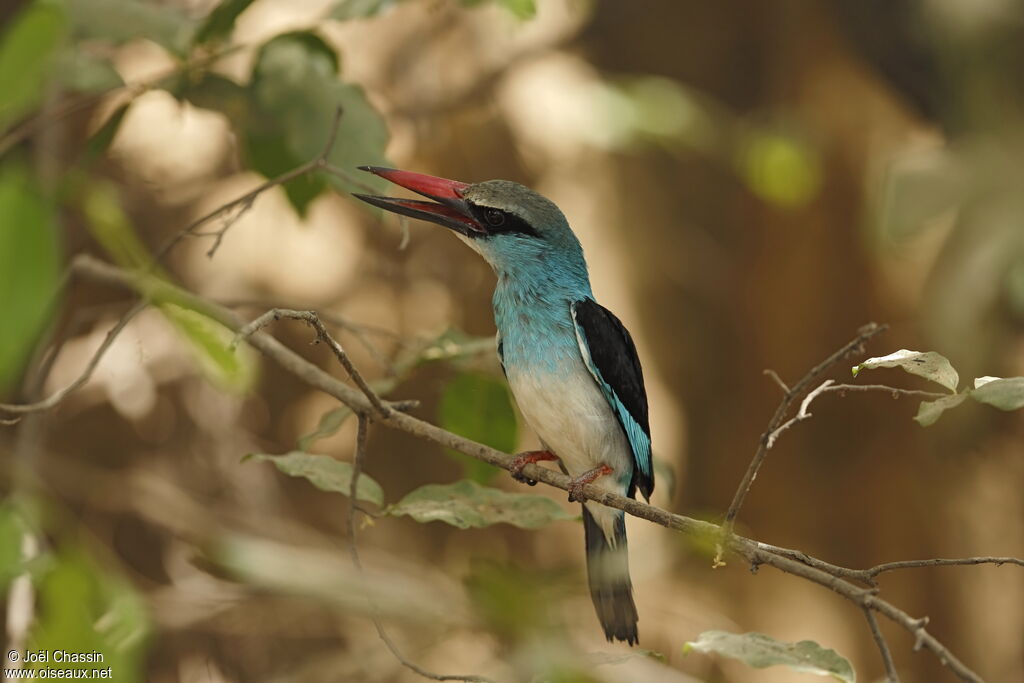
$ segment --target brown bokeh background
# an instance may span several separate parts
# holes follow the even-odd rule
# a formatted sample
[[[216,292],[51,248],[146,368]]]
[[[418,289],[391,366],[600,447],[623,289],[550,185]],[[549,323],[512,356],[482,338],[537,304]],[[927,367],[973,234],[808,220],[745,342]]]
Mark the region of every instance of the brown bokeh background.
[[[529,184],[561,206],[585,246],[597,298],[619,315],[636,338],[648,383],[655,453],[675,475],[661,478],[653,503],[687,515],[720,519],[781,396],[765,367],[791,383],[872,320],[892,325],[867,351],[878,356],[902,348],[939,351],[950,358],[962,377],[1024,375],[1024,229],[1021,224],[1021,23],[1017,4],[1002,0],[902,2],[723,2],[538,0],[538,17],[520,22],[496,5],[467,9],[449,0],[408,0],[378,18],[315,26],[340,52],[345,80],[362,84],[392,131],[388,155],[396,166],[468,181],[503,177]],[[314,551],[345,564],[345,501],[239,457],[251,451],[285,453],[334,403],[265,362],[253,393],[241,397],[210,385],[158,313],[149,311],[128,328],[89,385],[59,407],[0,435],[4,457],[27,451],[65,532],[81,538],[143,595],[154,624],[145,669],[151,681],[414,681],[384,648],[365,612],[228,572],[211,561],[209,549],[232,534],[270,540],[269,552],[299,573]],[[1024,554],[1024,423],[1020,414],[966,405],[925,430],[913,422],[915,400],[859,394],[821,397],[810,420],[787,432],[772,451],[739,518],[744,534],[850,567],[928,557]],[[490,269],[444,230],[373,216],[344,195],[321,195],[301,221],[280,192],[268,192],[234,225],[212,260],[203,241],[186,242],[168,264],[188,287],[216,299],[331,311],[394,334],[369,336],[382,355],[453,326],[472,335],[492,335]],[[793,681],[803,676],[681,653],[683,644],[705,630],[760,631],[788,641],[812,639],[849,657],[863,682],[882,679],[882,664],[860,611],[837,595],[766,567],[752,576],[738,560],[713,571],[708,553],[676,534],[633,519],[628,528],[643,647],[662,653],[670,671],[638,657],[592,669],[597,680]],[[527,571],[522,590],[544,592],[566,639],[582,652],[625,652],[604,642],[585,593],[580,525],[565,521],[531,532],[502,527],[468,531],[403,519],[383,519],[359,531],[370,572],[467,612],[464,583],[486,561]],[[101,170],[119,185],[139,234],[150,246],[260,181],[239,167],[228,120],[155,91],[137,97]],[[1018,566],[914,569],[882,577],[883,595],[913,615],[930,617],[929,629],[989,682],[1024,678],[1024,575]],[[453,624],[391,615],[385,620],[409,657],[432,670],[528,680],[529,660],[543,650],[544,632],[512,635],[458,618]],[[367,468],[392,501],[421,484],[458,479],[461,467],[432,445],[374,427]],[[70,337],[48,380],[47,392],[69,383],[122,310],[121,294],[79,286],[68,297],[57,335]],[[261,0],[240,16],[232,40],[242,46],[315,21],[327,3]],[[954,680],[909,634],[882,623],[906,682]],[[415,414],[435,420],[439,395],[453,368],[429,364],[391,393],[423,401]],[[115,63],[126,81],[140,80],[171,65],[159,47],[139,41],[119,48]],[[302,325],[280,323],[274,334],[339,377],[343,374]],[[57,124],[68,146],[101,124],[120,96]],[[356,426],[351,421],[315,450],[349,460]],[[368,377],[384,374],[378,360],[343,330],[341,340]],[[81,225],[67,219],[66,252],[100,252]],[[248,70],[253,50],[241,49],[216,67],[239,76]],[[923,389],[925,384],[893,370],[877,372],[878,381]],[[501,373],[488,353],[473,366]],[[521,424],[520,446],[536,444]],[[498,487],[525,490],[500,476]]]

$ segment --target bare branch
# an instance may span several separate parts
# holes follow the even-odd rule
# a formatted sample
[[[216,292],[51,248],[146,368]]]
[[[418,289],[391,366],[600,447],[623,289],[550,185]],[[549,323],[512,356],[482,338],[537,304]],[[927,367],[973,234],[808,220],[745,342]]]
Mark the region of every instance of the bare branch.
[[[341,346],[329,333],[317,315],[315,311],[301,311],[274,308],[268,311],[241,328],[236,334],[230,346],[233,350],[243,340],[248,338],[270,324],[283,318],[301,320],[313,327],[317,334],[317,339],[327,344],[346,371],[380,415],[385,417],[389,414],[391,409],[386,405],[382,401],[354,366]]]
[[[882,634],[876,617],[873,611],[866,606],[862,606],[862,610],[864,614],[881,655],[885,669],[887,683],[899,683],[899,677],[889,648],[887,642]]]
[[[885,572],[903,569],[944,566],[964,566],[986,564],[992,564],[999,566],[1006,564],[1011,564],[1024,567],[1024,559],[1012,557],[989,557],[949,558],[940,558],[920,560],[896,561],[877,565],[871,568],[859,572],[872,579]]]
[[[39,401],[26,404],[0,404],[0,410],[9,414],[25,414],[48,410],[59,404],[69,395],[82,386],[91,378],[96,368],[117,337],[129,322],[149,304],[145,301],[140,301],[123,314],[114,326],[107,333],[104,339],[80,375],[66,387]],[[3,424],[14,424],[9,421]]]
[[[931,400],[939,398],[947,397],[951,394],[944,393],[905,389],[878,384],[870,385],[838,384],[833,384],[825,390],[828,393],[838,393],[842,395],[848,392],[883,392],[891,394],[892,398],[909,397],[918,397]]]
[[[857,336],[809,371],[792,388],[787,391],[768,424],[766,431],[762,435],[759,445],[749,466],[735,493],[725,517],[725,526],[727,530],[731,528],[746,497],[767,455],[770,437],[782,424],[793,402],[801,396],[821,374],[854,353],[861,351],[866,342],[886,329],[888,325],[880,325],[869,323],[860,329]],[[779,384],[786,385],[779,378]]]
[[[763,373],[771,378],[782,390],[784,394],[788,394],[790,392],[790,388],[788,386],[781,378],[778,373],[771,369],[764,369]]]
[[[834,380],[826,380],[806,396],[802,402],[799,410],[797,414],[768,435],[767,442],[765,445],[766,450],[772,448],[774,443],[781,434],[795,424],[813,416],[808,411],[811,402],[818,396],[829,388],[834,382]]]

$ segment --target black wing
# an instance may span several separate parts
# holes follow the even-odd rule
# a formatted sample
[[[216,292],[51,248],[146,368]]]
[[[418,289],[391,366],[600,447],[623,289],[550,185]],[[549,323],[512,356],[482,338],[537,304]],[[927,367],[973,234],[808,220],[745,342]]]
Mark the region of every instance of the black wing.
[[[637,486],[648,500],[654,488],[654,481],[647,399],[640,362],[630,334],[614,314],[589,298],[575,302],[571,307],[581,351],[588,367],[615,413],[629,441],[634,457],[634,470],[629,493],[632,497]]]

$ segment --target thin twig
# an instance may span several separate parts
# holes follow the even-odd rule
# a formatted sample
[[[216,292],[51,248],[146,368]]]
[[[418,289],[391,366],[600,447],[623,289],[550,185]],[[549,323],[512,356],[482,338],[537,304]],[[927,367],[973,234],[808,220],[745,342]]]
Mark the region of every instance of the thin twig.
[[[275,321],[285,318],[303,321],[313,327],[317,334],[317,339],[326,343],[349,375],[370,402],[376,411],[383,417],[387,417],[391,409],[386,405],[369,385],[352,363],[339,343],[331,336],[315,311],[302,311],[275,308],[268,311],[241,328],[236,334],[230,345],[232,350],[241,342]]]
[[[862,587],[823,568],[833,566],[803,554],[803,560],[773,550],[771,546],[734,534],[723,534],[725,527],[677,514],[588,484],[580,489],[584,497],[659,525],[701,538],[723,538],[726,550],[743,558],[753,567],[767,565],[830,589],[860,607],[866,607],[882,615],[915,636],[915,644],[933,653],[937,659],[961,680],[970,683],[980,683],[982,679],[955,656],[949,649],[926,630],[927,620],[915,618],[878,595],[875,589]],[[455,434],[409,415],[394,410],[386,417],[373,417],[374,406],[365,395],[331,376],[270,336],[256,334],[247,341],[266,356],[307,384],[334,397],[357,412],[383,425],[458,451],[507,470],[513,466],[512,456]],[[245,325],[232,311],[169,283],[160,282],[155,285],[158,293],[166,289],[166,295],[232,329],[239,330]],[[139,276],[81,254],[74,261],[76,272],[92,280],[134,290],[138,285]],[[527,465],[522,473],[531,479],[568,491],[572,481],[566,474],[536,465]],[[1013,564],[1024,564],[1024,560],[1015,560]]]
[[[882,633],[876,617],[873,611],[867,606],[862,606],[862,610],[864,614],[881,655],[885,669],[887,683],[899,683],[899,678],[891,653],[890,649]]]
[[[863,575],[867,576],[873,579],[882,573],[902,569],[944,566],[965,566],[985,564],[992,564],[999,566],[1006,564],[1011,564],[1024,567],[1024,559],[1012,557],[986,557],[950,558],[939,558],[920,560],[897,561],[880,564],[862,571]]]
[[[916,397],[933,400],[939,398],[947,397],[951,394],[945,393],[905,389],[878,384],[866,385],[842,384],[833,384],[826,389],[826,393],[840,393],[841,395],[847,392],[883,392],[891,394],[892,398],[909,397]]]
[[[401,336],[395,331],[369,324],[354,322],[343,316],[329,311],[318,311],[319,318],[326,323],[337,327],[351,334],[356,340],[378,364],[392,375],[397,374],[394,364],[389,361],[369,338],[371,334],[388,339],[400,346],[406,346]],[[242,299],[218,300],[218,303],[234,308],[241,307],[249,307],[267,310],[274,308],[290,308],[294,310],[311,310],[314,306],[284,306],[267,301]]]
[[[365,413],[359,413],[353,469],[350,482],[348,518],[349,548],[353,564],[360,573],[364,571],[357,544],[356,515],[357,507],[357,487],[365,461],[366,445],[369,419]],[[371,618],[380,638],[395,658],[406,668],[427,679],[439,681],[464,681],[468,683],[494,683],[489,678],[476,675],[459,675],[439,674],[426,670],[406,658],[391,638],[376,613],[376,609],[371,609]]]
[[[763,373],[771,378],[782,390],[784,394],[788,394],[790,392],[790,388],[788,386],[781,378],[778,373],[771,369],[764,369]]]
[[[880,325],[870,323],[861,328],[857,336],[805,374],[783,397],[760,440],[758,447],[746,473],[740,483],[725,516],[725,526],[727,530],[731,528],[768,452],[770,435],[781,426],[793,402],[803,394],[819,376],[836,364],[861,349],[868,340],[887,329],[887,325]]]
[[[0,410],[9,414],[25,414],[48,410],[59,404],[72,393],[88,382],[104,355],[112,345],[116,338],[129,322],[148,305],[148,301],[139,301],[121,316],[117,322],[107,333],[103,341],[86,366],[82,373],[66,387],[55,392],[46,398],[32,403],[22,404],[0,404]]]
[[[295,168],[262,183],[252,190],[222,205],[196,220],[166,241],[156,252],[153,263],[158,264],[183,239],[190,236],[212,236],[214,240],[206,255],[212,258],[221,244],[227,231],[250,209],[261,194],[272,188],[286,183],[313,171],[328,169],[327,159],[334,146],[344,109],[339,106],[336,110],[325,146],[317,156]],[[225,217],[221,225],[214,231],[198,233],[199,228],[216,218],[223,217],[231,211],[236,212]]]
[[[826,380],[806,396],[802,402],[799,410],[797,414],[768,435],[767,442],[765,445],[766,450],[771,449],[779,436],[785,431],[797,423],[810,418],[812,415],[809,411],[809,407],[815,398],[828,389],[834,382],[834,380]]]

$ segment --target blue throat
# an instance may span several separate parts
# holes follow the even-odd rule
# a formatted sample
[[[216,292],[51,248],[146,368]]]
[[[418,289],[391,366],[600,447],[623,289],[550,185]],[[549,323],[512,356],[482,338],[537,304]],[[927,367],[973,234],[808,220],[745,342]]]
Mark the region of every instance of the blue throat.
[[[574,365],[568,361],[579,359],[580,353],[570,309],[572,302],[593,297],[582,250],[578,249],[559,253],[538,253],[524,259],[502,259],[493,261],[498,280],[493,297],[495,322],[502,340],[503,360],[506,368],[549,373],[568,370]]]

